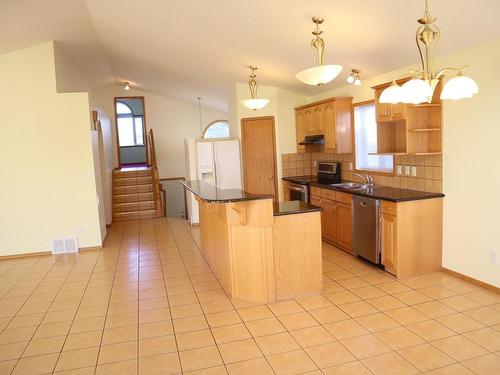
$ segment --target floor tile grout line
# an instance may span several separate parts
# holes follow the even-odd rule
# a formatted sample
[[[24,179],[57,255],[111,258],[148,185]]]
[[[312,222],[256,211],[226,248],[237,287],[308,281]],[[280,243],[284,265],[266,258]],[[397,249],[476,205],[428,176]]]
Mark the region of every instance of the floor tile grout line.
[[[41,324],[47,315],[50,311],[50,308],[56,299],[58,295],[63,287],[65,282],[69,277],[77,262],[74,262],[72,266],[70,271],[67,274],[64,280],[61,284],[56,294],[49,305],[47,311],[45,312],[43,317],[40,323],[35,330],[28,341],[28,343],[22,352],[17,360],[16,365],[12,368],[11,373],[13,373],[19,364],[19,362],[23,359],[23,355],[36,334]],[[59,256],[56,261],[51,268],[51,270],[55,267],[57,263],[59,263],[61,259],[64,259],[64,256]],[[57,364],[57,359],[54,364],[53,369],[54,370]],[[49,270],[49,272],[47,274],[51,272]],[[71,259],[74,257],[70,258]]]
[[[194,287],[194,284],[191,277],[188,272],[188,277],[190,281],[191,286],[193,289],[197,299],[198,303],[203,311],[203,316],[210,332],[213,340],[225,369],[226,373],[229,373],[226,362],[225,362],[219,347],[215,338],[215,336],[206,316],[206,314],[203,308],[197,292]],[[206,263],[206,261],[199,249],[197,244],[191,234],[183,224],[182,228],[186,232],[193,243],[197,251],[202,258]],[[169,229],[178,250],[180,253],[179,245],[172,228],[169,223]],[[187,272],[187,268],[184,259],[181,253],[181,260]],[[209,265],[208,267],[209,267],[211,273],[215,276]],[[224,289],[222,288],[223,292],[227,295]],[[217,278],[214,279],[218,282]]]
[[[242,318],[236,307],[232,301],[233,300],[229,297],[217,278],[216,277],[216,281],[217,281],[229,300],[233,308],[240,319],[241,323],[236,324],[243,324],[251,336],[253,341],[259,350],[262,356],[275,375],[276,372],[269,361],[256,341],[256,339],[249,329],[246,323]],[[189,230],[185,228],[195,245],[197,249],[201,256],[205,259],[197,244]],[[217,347],[218,347],[217,341],[216,341],[211,328],[209,324],[209,327],[213,337]],[[240,341],[249,340],[247,339],[239,340]],[[227,365],[226,370],[227,372]],[[208,325],[208,320],[207,323]],[[222,354],[221,357],[222,359]],[[224,360],[223,361],[225,364]]]
[[[98,354],[96,358],[96,362],[94,368],[94,375],[96,374],[99,361],[99,358],[101,351],[102,344],[105,332],[107,319],[108,319],[108,313],[113,291],[115,276],[116,278],[116,273],[118,268],[118,264],[122,250],[123,243],[123,239],[125,235],[126,223],[120,225],[120,229],[121,235],[120,244],[117,252],[116,259],[114,265],[114,270],[113,275],[110,292],[103,324],[101,339],[99,345]]]
[[[80,301],[77,307],[69,328],[62,345],[57,359],[54,366],[54,372],[56,368],[58,363],[61,356],[64,351],[64,347],[67,341],[67,340],[71,333],[70,333],[79,309],[83,300],[85,296],[85,293],[87,289],[91,279],[92,275],[93,274],[100,257],[102,256],[102,251],[104,251],[100,249],[99,254],[95,260],[94,265],[91,272],[84,289],[80,299]]]
[[[29,295],[29,296],[24,303],[23,303],[12,317],[9,322],[1,332],[5,331],[8,327],[8,326],[17,315],[21,309],[25,306],[30,297],[35,293],[37,289],[47,276],[54,268],[59,261],[61,257],[60,255],[55,255],[56,258],[49,270],[48,269],[45,275],[40,281]],[[15,286],[15,285],[10,289],[11,291]],[[55,298],[55,295],[53,299],[52,302]]]

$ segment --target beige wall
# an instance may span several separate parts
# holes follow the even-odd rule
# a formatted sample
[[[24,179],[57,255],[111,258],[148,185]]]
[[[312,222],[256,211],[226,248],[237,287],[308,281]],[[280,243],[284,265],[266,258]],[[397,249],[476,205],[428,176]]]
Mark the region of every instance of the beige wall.
[[[500,175],[497,171],[500,158],[498,143],[500,136],[500,112],[498,108],[499,98],[500,78],[497,72],[500,59],[500,39],[473,46],[454,53],[437,57],[435,66],[440,67],[470,64],[466,73],[475,79],[479,86],[480,92],[475,98],[456,102],[446,101],[443,106],[444,132],[444,150],[442,170],[437,171],[443,175],[444,209],[444,227],[443,266],[450,269],[496,286],[500,288],[500,264],[494,264],[490,260],[491,252],[495,252],[500,263],[500,235],[499,228],[500,197],[497,190],[500,185]],[[313,97],[311,102],[334,96],[353,96],[355,102],[373,99],[374,94],[372,86],[409,75],[409,70],[417,65],[405,67],[365,80],[361,86],[346,85]]]
[[[144,96],[145,100],[146,127],[154,130],[158,167],[161,178],[180,177],[185,176],[185,167],[184,140],[188,138],[195,138],[200,136],[201,132],[200,128],[198,107],[194,97],[193,104],[174,99],[156,95],[134,89],[126,91],[120,85],[111,85],[96,91],[92,92],[92,100],[95,106],[99,106],[111,121],[115,154],[116,152],[116,131],[113,105],[114,97],[127,96]],[[206,127],[210,122],[217,120],[228,120],[228,114],[208,108],[202,106],[202,128]]]
[[[0,256],[50,250],[52,239],[68,236],[78,236],[79,247],[99,246],[101,242],[91,139],[89,98],[87,93],[57,93],[53,42],[39,45],[0,56],[0,100],[2,104],[2,145],[0,155],[3,162],[0,172],[1,189],[0,204],[2,211],[0,218]]]

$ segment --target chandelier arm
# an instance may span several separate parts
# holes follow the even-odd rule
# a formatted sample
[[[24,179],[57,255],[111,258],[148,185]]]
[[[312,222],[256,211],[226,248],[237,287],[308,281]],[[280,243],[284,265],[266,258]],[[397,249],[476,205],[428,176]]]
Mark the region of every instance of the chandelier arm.
[[[422,49],[419,43],[419,36],[423,28],[424,27],[421,27],[417,29],[417,31],[415,37],[416,42],[420,57],[423,71],[426,72],[426,65],[423,54]]]
[[[436,74],[435,78],[438,79],[442,76],[443,76],[449,71],[456,71],[460,72],[470,66],[468,65],[464,65],[460,67],[447,67],[443,68]]]
[[[433,79],[433,66],[434,60],[436,53],[436,51],[439,45],[440,41],[440,30],[438,26],[436,25],[433,26],[435,27],[437,32],[435,35],[436,37],[434,45],[429,62],[429,79]]]

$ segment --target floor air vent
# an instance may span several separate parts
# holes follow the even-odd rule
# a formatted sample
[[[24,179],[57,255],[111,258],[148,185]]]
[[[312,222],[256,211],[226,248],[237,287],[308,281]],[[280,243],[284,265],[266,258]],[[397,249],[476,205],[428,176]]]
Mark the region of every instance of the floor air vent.
[[[69,253],[78,252],[78,248],[77,239],[75,236],[75,238],[71,238],[55,239],[52,241],[52,253],[55,254]]]

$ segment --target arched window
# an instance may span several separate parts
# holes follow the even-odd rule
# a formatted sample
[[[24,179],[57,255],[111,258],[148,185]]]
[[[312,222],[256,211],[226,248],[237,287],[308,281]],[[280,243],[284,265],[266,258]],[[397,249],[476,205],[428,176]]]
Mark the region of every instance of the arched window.
[[[229,122],[225,120],[218,120],[209,124],[206,128],[203,134],[203,138],[229,138],[230,136]]]
[[[144,146],[144,132],[143,117],[142,113],[138,115],[134,113],[131,106],[123,101],[116,100],[116,116],[119,139],[119,147],[136,146]]]

